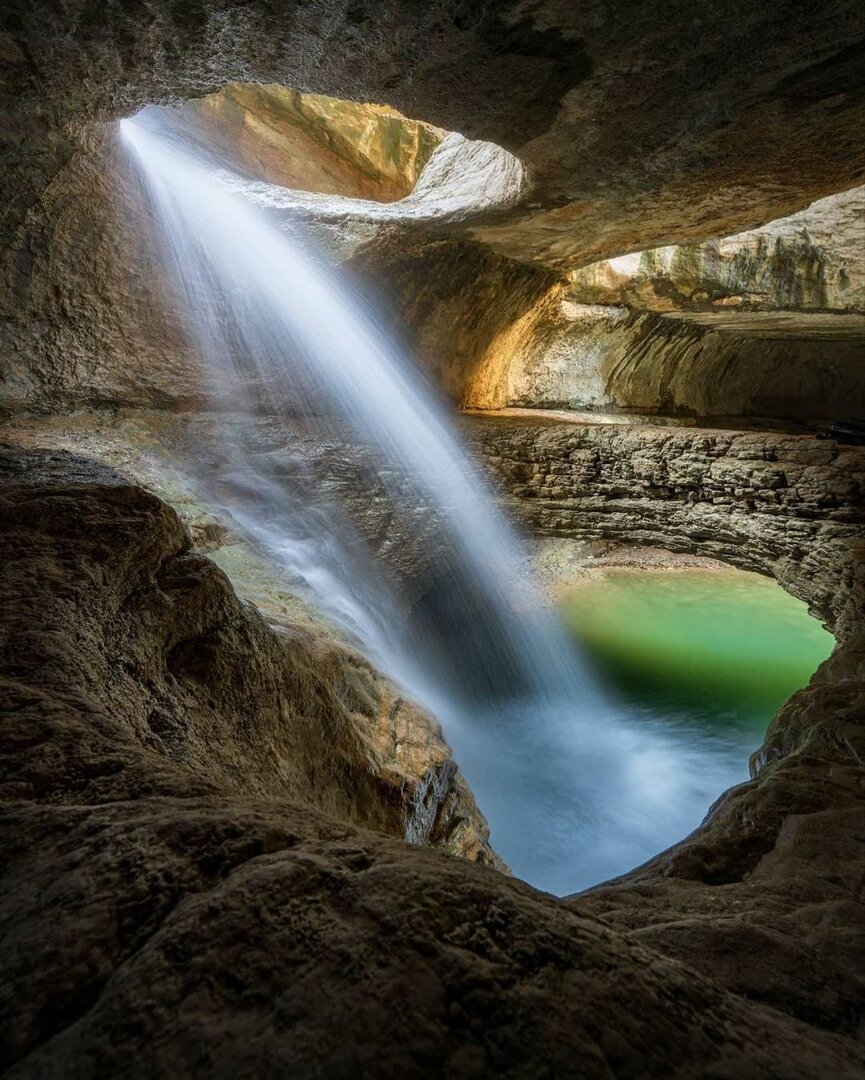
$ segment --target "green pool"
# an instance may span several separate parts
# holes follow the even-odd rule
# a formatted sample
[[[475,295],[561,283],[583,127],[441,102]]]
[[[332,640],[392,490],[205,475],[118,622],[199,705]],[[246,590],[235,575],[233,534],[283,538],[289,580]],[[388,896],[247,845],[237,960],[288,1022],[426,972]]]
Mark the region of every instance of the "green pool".
[[[729,730],[735,741],[756,749],[768,722],[788,695],[805,685],[835,644],[831,635],[808,613],[805,604],[786,593],[776,582],[760,575],[734,570],[643,570],[607,569],[600,578],[589,579],[568,591],[561,605],[570,630],[591,656],[609,686],[622,697],[650,709]]]

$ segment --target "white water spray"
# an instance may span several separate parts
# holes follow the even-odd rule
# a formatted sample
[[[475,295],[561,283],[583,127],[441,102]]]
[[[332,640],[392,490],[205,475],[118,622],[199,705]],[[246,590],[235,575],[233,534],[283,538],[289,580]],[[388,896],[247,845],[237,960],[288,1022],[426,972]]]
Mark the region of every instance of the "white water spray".
[[[182,302],[186,322],[210,377],[214,403],[226,413],[219,447],[225,463],[217,477],[203,478],[209,498],[227,507],[238,526],[309,586],[321,607],[348,630],[371,659],[437,715],[493,828],[493,843],[519,874],[554,892],[572,891],[630,868],[690,829],[728,777],[706,776],[702,755],[683,751],[655,723],[619,717],[606,701],[556,618],[534,594],[518,542],[496,508],[491,494],[462,449],[443,405],[362,308],[307,246],[284,234],[265,209],[243,196],[244,181],[181,142],[161,120],[162,110],[150,109],[120,126],[144,179],[160,233],[160,250]],[[347,432],[370,449],[379,479],[396,506],[423,507],[436,525],[434,586],[411,620],[392,584],[354,535],[341,509],[327,504],[304,472],[275,464],[255,446],[256,423],[263,414],[290,429],[294,414],[325,411],[339,437]]]

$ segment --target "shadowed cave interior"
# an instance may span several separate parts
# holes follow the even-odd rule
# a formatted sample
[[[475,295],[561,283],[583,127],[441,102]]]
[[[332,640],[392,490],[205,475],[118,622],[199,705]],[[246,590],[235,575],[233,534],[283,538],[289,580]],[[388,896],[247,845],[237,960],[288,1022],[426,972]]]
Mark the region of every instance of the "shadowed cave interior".
[[[0,1063],[10,1076],[84,1075],[859,1077],[865,997],[863,658],[865,410],[865,92],[853,42],[865,29],[854,5],[765,13],[731,3],[661,21],[642,3],[563,5],[307,6],[288,15],[263,4],[164,3],[141,7],[12,5],[0,37],[7,121],[1,158],[11,196],[4,211],[0,487],[3,509],[3,980]]]

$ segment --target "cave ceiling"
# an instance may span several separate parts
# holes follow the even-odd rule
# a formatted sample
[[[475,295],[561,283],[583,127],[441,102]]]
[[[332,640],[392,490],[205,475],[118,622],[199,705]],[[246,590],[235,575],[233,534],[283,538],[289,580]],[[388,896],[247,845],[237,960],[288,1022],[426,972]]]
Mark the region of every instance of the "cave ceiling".
[[[524,160],[532,187],[522,205],[471,225],[472,234],[507,255],[564,269],[639,248],[733,233],[801,208],[814,199],[862,183],[865,167],[859,136],[865,122],[865,79],[862,61],[865,9],[857,2],[751,4],[743,0],[705,4],[671,0],[660,6],[628,1],[469,3],[464,0],[294,3],[182,0],[124,3],[28,3],[12,0],[0,15],[0,65],[3,100],[2,162],[5,229],[17,230],[66,162],[94,145],[99,127],[148,103],[168,103],[213,92],[230,81],[271,82],[354,100],[385,102],[418,119],[504,146]]]

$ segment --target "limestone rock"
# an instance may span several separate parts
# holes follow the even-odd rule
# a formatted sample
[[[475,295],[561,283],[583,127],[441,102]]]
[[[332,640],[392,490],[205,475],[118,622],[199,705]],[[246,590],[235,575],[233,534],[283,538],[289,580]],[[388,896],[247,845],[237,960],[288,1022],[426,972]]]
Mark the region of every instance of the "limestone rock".
[[[861,6],[845,0],[815,9],[762,8],[737,0],[698,10],[684,0],[676,0],[663,19],[639,0],[571,5],[550,0],[528,7],[519,0],[476,10],[454,0],[430,8],[402,2],[384,10],[374,3],[311,5],[287,14],[262,1],[214,5],[196,0],[162,0],[143,9],[97,12],[78,0],[61,8],[12,0],[4,9],[8,122],[5,184],[11,225],[18,226],[65,163],[81,149],[83,132],[152,103],[170,103],[215,92],[234,82],[259,82],[364,102],[386,102],[404,114],[448,130],[497,143],[520,156],[533,176],[534,195],[520,210],[482,228],[483,239],[509,255],[567,266],[656,245],[727,235],[804,207],[808,202],[861,182],[862,80],[856,44],[863,30]]]
[[[595,541],[609,539],[704,555],[774,576],[832,629],[839,645],[809,683],[780,709],[752,763],[752,780],[723,794],[693,835],[621,879],[572,899],[573,910],[594,912],[635,940],[651,944],[748,997],[818,1026],[862,1037],[865,945],[859,886],[865,863],[860,837],[865,823],[865,636],[865,567],[862,538],[865,521],[865,450],[784,434],[581,425],[542,420],[467,419],[466,428],[487,460],[499,488],[528,527],[545,535]]]
[[[865,414],[865,372],[861,361],[865,344],[865,316],[778,312],[731,312],[657,314],[563,300],[534,313],[532,333],[501,356],[495,370],[499,401],[505,405],[701,417],[752,417],[809,421]],[[470,385],[466,402],[483,408],[488,396],[486,385]]]
[[[569,294],[576,302],[624,305],[633,308],[659,311],[708,310],[714,308],[865,311],[865,188],[859,187],[817,201],[801,212],[767,223],[760,228],[698,245],[653,249],[595,263],[569,274]]]

